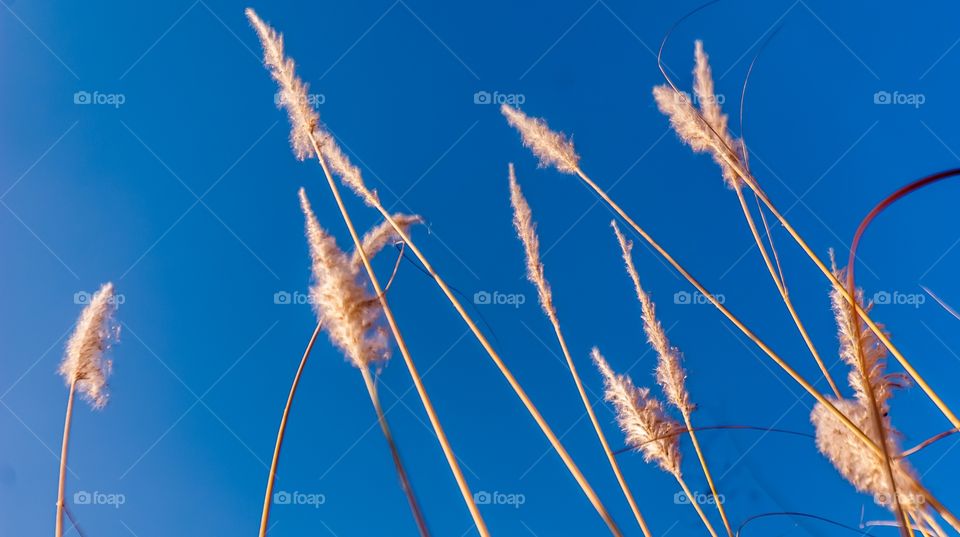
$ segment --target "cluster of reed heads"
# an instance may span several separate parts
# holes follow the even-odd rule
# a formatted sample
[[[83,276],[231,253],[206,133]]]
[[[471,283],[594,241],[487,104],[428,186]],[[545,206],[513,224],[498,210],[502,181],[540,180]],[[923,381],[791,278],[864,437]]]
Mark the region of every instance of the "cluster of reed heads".
[[[639,386],[628,376],[619,374],[595,346],[589,360],[601,374],[606,401],[612,406],[624,438],[612,440],[641,453],[645,461],[674,477],[687,496],[693,498],[686,476],[691,472],[703,475],[717,512],[689,501],[707,534],[734,536],[751,520],[780,513],[751,514],[749,505],[735,506],[739,518],[730,516],[700,443],[694,423],[695,397],[687,388],[683,354],[670,341],[657,314],[653,297],[643,285],[632,254],[633,243],[620,228],[623,223],[715,306],[717,310],[816,401],[810,417],[817,449],[854,488],[888,509],[902,535],[947,536],[941,521],[960,533],[960,521],[923,484],[907,457],[960,428],[960,421],[873,319],[852,274],[856,244],[877,210],[860,227],[845,270],[838,269],[831,250],[829,266],[818,257],[761,188],[750,169],[746,142],[733,136],[716,95],[708,59],[700,41],[694,43],[693,95],[680,91],[661,66],[667,83],[653,88],[653,98],[681,140],[696,152],[709,154],[719,166],[723,180],[736,197],[771,281],[831,391],[822,394],[721,302],[586,174],[570,138],[507,104],[500,111],[542,166],[578,178],[597,194],[621,219],[612,221],[611,251],[618,251],[639,306],[637,321],[656,355],[655,386]],[[299,363],[283,410],[265,491],[259,535],[267,536],[275,481],[286,427],[299,381],[320,331],[361,375],[420,536],[430,535],[428,516],[417,497],[380,402],[377,387],[379,370],[395,349],[400,352],[477,533],[491,535],[465,477],[388,301],[387,292],[407,251],[437,285],[506,380],[609,531],[617,536],[633,532],[620,526],[458,296],[434,268],[411,237],[412,228],[423,220],[417,215],[390,214],[320,120],[307,95],[307,86],[296,74],[294,62],[285,54],[282,36],[249,9],[245,12],[263,46],[265,65],[280,89],[279,105],[287,112],[291,125],[290,141],[297,160],[316,159],[352,241],[352,248],[342,249],[314,212],[304,188],[298,191],[313,274],[310,294],[318,321]],[[525,253],[527,277],[537,290],[540,306],[549,321],[597,440],[639,531],[647,537],[666,531],[649,527],[633,488],[643,488],[645,497],[654,493],[624,474],[578,370],[588,357],[570,354],[543,261],[533,214],[511,163],[507,172],[514,226]],[[69,342],[60,372],[70,390],[65,423],[57,509],[57,537],[64,535],[66,461],[74,396],[79,391],[96,409],[106,404],[110,361],[103,357],[115,335],[113,286],[107,283],[91,298]],[[768,220],[777,222],[826,277],[840,348],[823,354],[816,348],[792,302]],[[901,436],[892,422],[891,399],[897,389],[916,384],[952,427],[911,449],[902,449]],[[383,221],[361,236],[344,202],[340,186],[345,186]],[[370,260],[393,244],[401,251],[385,285],[375,272]],[[841,362],[848,368],[846,389],[832,378],[828,362]],[[683,439],[688,437],[697,465],[683,464]],[[887,361],[892,354],[904,371],[889,373]],[[906,193],[900,192],[877,206],[880,210]]]

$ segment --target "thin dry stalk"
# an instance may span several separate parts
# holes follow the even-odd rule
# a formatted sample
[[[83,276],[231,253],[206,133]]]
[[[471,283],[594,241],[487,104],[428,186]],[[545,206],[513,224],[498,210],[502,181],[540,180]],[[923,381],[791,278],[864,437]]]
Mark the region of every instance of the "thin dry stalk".
[[[420,535],[426,537],[430,535],[425,518],[420,507],[405,469],[397,446],[383,411],[376,385],[369,368],[363,368],[361,371],[367,391],[375,410],[379,424],[390,449],[393,461],[410,508],[413,513]]]
[[[284,438],[289,415],[295,395],[307,361],[316,340],[322,328],[322,322],[318,322],[305,349],[294,377],[282,415],[279,427],[271,464],[268,476],[262,511],[259,537],[266,537],[269,524],[269,518],[273,497],[273,492],[280,454]]]
[[[620,246],[626,269],[634,285],[635,291],[642,308],[643,327],[650,343],[658,356],[658,365],[656,369],[656,377],[670,404],[680,411],[703,472],[729,537],[734,537],[726,512],[692,424],[691,415],[695,407],[691,400],[685,384],[686,372],[682,366],[679,348],[672,347],[662,326],[656,316],[654,303],[642,286],[631,255],[632,243],[625,238],[615,221],[610,221]]]
[[[322,155],[317,135],[318,124],[305,124],[290,112],[293,136],[304,135],[309,141],[309,148],[317,157],[342,217],[357,251],[396,342],[436,435],[448,464],[455,478],[462,497],[481,536],[489,537],[489,532],[481,515],[451,446],[413,361],[408,348],[377,277],[367,256],[363,250],[362,241],[355,228],[325,159]],[[273,69],[271,60],[273,56],[283,57],[282,42],[275,31],[264,32],[259,29],[266,26],[250,8],[246,13],[257,29],[264,46],[266,59],[265,63],[269,69]],[[294,75],[293,80],[275,76],[283,91],[291,90],[306,99],[304,87]],[[298,140],[294,139],[295,153]],[[279,54],[270,53],[279,49]]]
[[[550,286],[544,275],[544,269],[539,250],[539,240],[532,217],[531,210],[517,182],[513,164],[509,163],[510,200],[514,211],[514,224],[525,251],[528,278],[536,286],[541,306],[552,326],[585,409],[589,417],[612,470],[641,530],[646,537],[651,537],[651,533],[621,470],[614,454],[601,428],[569,350],[566,340],[561,329]]]

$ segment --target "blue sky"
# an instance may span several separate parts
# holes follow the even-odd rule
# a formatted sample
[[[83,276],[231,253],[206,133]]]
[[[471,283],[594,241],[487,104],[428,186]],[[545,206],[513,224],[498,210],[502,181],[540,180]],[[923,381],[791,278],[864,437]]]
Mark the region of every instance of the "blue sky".
[[[287,119],[273,105],[274,86],[260,63],[259,46],[243,15],[244,2],[209,0],[138,3],[2,1],[0,8],[0,272],[0,338],[4,346],[0,382],[0,534],[47,535],[53,528],[58,456],[67,391],[54,371],[78,313],[74,297],[111,279],[123,297],[110,405],[100,413],[77,407],[67,494],[90,493],[91,504],[69,504],[88,535],[251,535],[258,525],[266,469],[290,379],[316,319],[307,304],[274,304],[275,292],[305,293],[310,269],[295,191],[306,186],[321,221],[346,245],[349,238],[314,162],[298,163],[289,151]],[[612,214],[575,180],[538,166],[484,95],[522,101],[522,109],[573,136],[586,171],[740,317],[810,380],[819,375],[768,278],[732,193],[726,190],[713,163],[681,145],[653,105],[649,90],[661,81],[653,53],[668,27],[697,3],[659,4],[614,1],[457,3],[390,1],[254,3],[263,18],[282,31],[325,121],[392,209],[422,214],[428,223],[413,235],[444,278],[469,298],[481,291],[525,295],[523,305],[476,305],[496,345],[626,532],[638,535],[523,272],[522,252],[511,226],[505,167],[512,161],[537,219],[560,318],[593,399],[600,394],[600,380],[587,361],[590,346],[599,345],[614,367],[649,385],[654,358],[644,344],[637,307],[608,224]],[[960,135],[954,127],[958,8],[931,2],[883,7],[872,2],[721,2],[685,22],[673,35],[664,57],[680,85],[689,88],[694,38],[704,39],[727,110],[735,116],[743,77],[761,39],[780,26],[753,73],[744,115],[753,168],[769,194],[817,251],[844,250],[860,218],[883,196],[912,178],[957,165]],[[604,527],[496,369],[430,280],[405,262],[391,291],[392,305],[474,491],[522,496],[522,505],[483,505],[483,514],[495,535],[601,535]],[[358,373],[324,339],[314,351],[292,416],[276,489],[325,499],[322,505],[277,505],[271,535],[408,535],[415,531]],[[639,243],[635,260],[672,340],[684,351],[699,425],[743,424],[809,431],[810,399],[709,305],[677,303],[673,295],[692,289]],[[804,437],[716,430],[700,436],[735,525],[755,513],[784,510],[816,513],[851,525],[888,516],[848,485]],[[960,252],[952,216],[958,187],[947,182],[910,198],[881,217],[865,239],[858,274],[870,297],[879,290],[916,303],[923,284],[956,305]],[[381,374],[384,403],[434,535],[476,535],[404,367],[397,357]],[[960,405],[957,322],[928,298],[923,304],[880,304],[875,311],[905,353],[954,409]],[[832,360],[837,345],[824,280],[781,229],[773,233],[796,305],[820,351]],[[675,482],[628,453],[621,463],[656,534],[688,535],[703,531],[691,507],[674,502]],[[892,415],[908,446],[950,426],[916,387],[895,397]],[[957,440],[948,438],[912,458],[926,485],[956,510]],[[759,521],[753,531],[789,535],[829,535],[836,530],[807,521]],[[352,199],[348,206],[363,229],[378,222],[374,214]],[[600,401],[596,407],[610,439],[622,443],[609,409]],[[706,491],[687,443],[683,444],[692,488]],[[394,261],[385,254],[376,264],[386,274]]]

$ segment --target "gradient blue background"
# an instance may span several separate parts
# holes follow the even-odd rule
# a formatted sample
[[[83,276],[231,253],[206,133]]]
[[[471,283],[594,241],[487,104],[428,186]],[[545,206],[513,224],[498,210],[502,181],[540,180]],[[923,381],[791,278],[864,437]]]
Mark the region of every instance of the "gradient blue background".
[[[49,535],[53,529],[58,456],[66,391],[55,370],[79,310],[72,297],[111,279],[124,298],[110,405],[100,413],[77,407],[67,490],[124,495],[123,506],[70,505],[88,536],[252,535],[258,526],[266,469],[289,382],[316,319],[307,305],[274,305],[274,292],[305,292],[310,271],[295,190],[306,186],[321,220],[346,244],[349,240],[315,162],[298,163],[289,152],[287,119],[273,105],[274,86],[261,65],[259,44],[243,17],[244,2],[212,0],[153,3],[2,1],[0,7],[0,339],[0,535]],[[696,4],[618,1],[456,3],[392,1],[262,3],[252,6],[281,31],[304,79],[325,98],[320,114],[391,208],[423,214],[430,224],[413,235],[442,274],[468,297],[481,290],[526,294],[526,305],[478,307],[506,359],[628,534],[638,535],[523,272],[522,252],[511,228],[505,165],[514,160],[539,227],[559,313],[593,399],[601,388],[586,353],[596,343],[618,369],[649,385],[654,361],[639,330],[638,311],[608,224],[612,214],[574,179],[540,168],[493,106],[473,103],[476,91],[524,95],[524,110],[573,135],[586,170],[732,309],[809,379],[820,378],[760,262],[732,193],[725,189],[712,162],[683,148],[653,105],[649,89],[661,81],[653,53],[667,28]],[[693,38],[704,38],[727,110],[735,115],[742,81],[758,42],[777,24],[783,27],[758,64],[747,99],[746,122],[754,169],[770,195],[817,251],[844,250],[858,221],[877,200],[910,179],[957,164],[960,136],[955,127],[959,8],[942,3],[807,2],[721,2],[677,29],[664,58],[682,86],[689,88]],[[487,505],[481,509],[494,535],[602,535],[605,528],[500,375],[430,280],[406,262],[391,292],[392,304],[474,491],[523,494],[523,506]],[[323,506],[277,506],[271,535],[412,535],[415,531],[359,376],[324,340],[314,351],[292,416],[276,490],[325,495]],[[770,425],[809,433],[810,398],[708,306],[674,304],[673,294],[690,288],[639,243],[635,258],[673,341],[685,351],[698,424]],[[735,525],[756,512],[787,510],[816,513],[851,525],[890,517],[847,484],[803,437],[720,430],[700,436]],[[916,196],[882,217],[865,241],[859,275],[868,292],[921,293],[921,283],[960,304],[956,185],[944,184]],[[435,536],[476,535],[399,356],[381,374],[384,403]],[[960,405],[957,321],[927,298],[926,304],[876,307],[903,351],[955,409]],[[835,356],[836,340],[824,280],[781,229],[774,233],[796,304],[824,356]],[[703,533],[691,507],[673,503],[677,487],[670,478],[630,453],[621,462],[656,535]],[[956,439],[948,439],[913,457],[928,487],[958,510]],[[910,445],[950,426],[916,388],[894,400],[893,419]],[[799,519],[757,522],[756,534],[831,535],[841,531]],[[874,105],[877,91],[924,94],[923,106]],[[123,106],[75,105],[77,91],[123,94]],[[695,490],[707,490],[685,442],[687,474]],[[614,444],[622,443],[611,413],[601,401],[598,412]],[[378,221],[352,198],[349,203],[361,228]],[[387,275],[394,260],[384,255],[376,266]]]

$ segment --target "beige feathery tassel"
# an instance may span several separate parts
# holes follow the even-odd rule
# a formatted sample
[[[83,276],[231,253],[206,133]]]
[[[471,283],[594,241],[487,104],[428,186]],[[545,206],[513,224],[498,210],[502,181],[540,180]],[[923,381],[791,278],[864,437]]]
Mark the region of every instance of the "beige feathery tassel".
[[[902,375],[886,374],[887,348],[882,344],[874,333],[858,318],[854,319],[850,306],[838,290],[831,288],[830,293],[831,304],[838,328],[838,338],[840,342],[840,358],[852,368],[847,378],[858,400],[869,403],[867,389],[872,389],[877,402],[880,407],[881,414],[885,415],[889,409],[889,401],[895,388],[900,388],[909,380]],[[846,281],[845,271],[837,270],[833,249],[829,254],[834,275],[841,281]],[[858,304],[868,313],[872,308],[872,304],[864,305],[862,289],[857,289],[855,298]],[[857,351],[857,337],[864,356],[865,371],[861,366]],[[878,324],[882,331],[884,325]],[[864,385],[865,378],[868,385]]]
[[[656,377],[670,403],[686,416],[696,409],[685,386],[686,372],[681,364],[680,350],[671,346],[662,325],[656,317],[654,304],[640,283],[639,277],[631,256],[633,244],[625,238],[614,220],[610,222],[620,245],[626,269],[632,281],[642,308],[642,321],[648,340],[658,357],[658,364],[656,370]]]
[[[695,498],[681,472],[681,459],[678,434],[684,430],[684,426],[674,420],[666,413],[663,403],[650,393],[649,389],[636,387],[628,376],[616,374],[596,347],[590,352],[593,360],[604,378],[605,397],[614,407],[618,422],[626,437],[627,444],[643,454],[646,462],[656,464],[663,470],[673,475],[688,498]],[[717,537],[716,532],[697,501],[689,501],[712,537]]]
[[[384,221],[379,225],[367,232],[362,239],[362,249],[369,259],[374,257],[378,253],[389,243],[401,240],[399,234],[389,221]],[[409,234],[409,229],[415,224],[419,224],[424,221],[420,216],[397,213],[391,217],[401,228],[405,234]],[[362,261],[358,251],[354,251],[351,258],[351,264],[358,272],[362,265]]]
[[[501,111],[510,125],[520,132],[524,144],[539,158],[541,167],[554,167],[561,173],[576,174],[578,167],[579,157],[575,151],[573,143],[562,134],[551,130],[544,119],[529,117],[519,110],[504,103],[501,107]]]
[[[857,438],[830,412],[818,402],[811,413],[811,421],[815,428],[816,443],[819,450],[858,491],[873,495],[876,503],[893,509],[892,494],[883,461]],[[899,499],[902,506],[909,511],[920,509],[924,502],[924,495],[917,485],[916,473],[905,459],[892,460]],[[861,400],[831,398],[831,402],[877,443],[881,441],[870,417],[869,410]],[[885,440],[892,451],[899,452],[895,430],[888,425],[886,429],[890,433]]]
[[[680,465],[681,459],[677,432],[683,430],[683,426],[667,415],[661,402],[649,394],[649,389],[636,387],[628,376],[616,374],[598,349],[594,347],[591,351],[591,357],[604,378],[605,388],[605,397],[615,408],[618,423],[625,434],[627,443],[635,449],[642,452],[646,462],[656,464],[663,470],[675,476],[681,475]]]
[[[259,18],[253,8],[247,8],[244,12],[259,36],[264,50],[264,63],[279,86],[280,90],[278,105],[287,110],[291,123],[290,139],[296,157],[302,161],[315,155],[312,138],[319,126],[319,115],[310,105],[307,93],[309,87],[296,75],[294,61],[284,55],[283,37]]]
[[[114,319],[117,304],[113,284],[108,282],[92,295],[88,305],[83,310],[73,333],[68,341],[65,354],[59,368],[59,373],[69,387],[69,392],[65,418],[60,461],[55,537],[62,537],[64,530],[63,518],[64,514],[67,460],[74,400],[77,391],[86,398],[94,409],[104,408],[108,400],[107,381],[112,365],[111,361],[105,358],[105,353],[117,338],[119,331]]]
[[[302,208],[306,221],[306,233],[310,247],[314,283],[310,291],[311,300],[318,316],[333,343],[342,350],[350,362],[357,367],[363,369],[376,362],[383,361],[389,358],[389,347],[386,333],[376,325],[383,311],[376,301],[358,280],[358,268],[353,265],[350,259],[336,244],[335,239],[322,228],[313,212],[305,192],[301,187],[299,194]]]
[[[93,408],[98,409],[104,407],[108,400],[107,381],[113,364],[103,356],[117,338],[119,331],[113,317],[116,309],[116,304],[113,283],[106,283],[94,294],[82,312],[75,329],[67,344],[66,352],[58,371],[68,386],[76,382],[76,388],[90,403]]]

